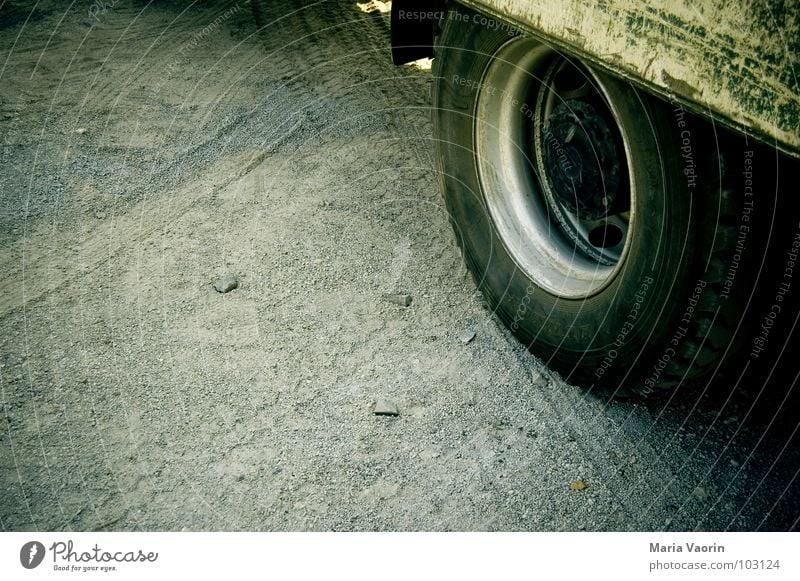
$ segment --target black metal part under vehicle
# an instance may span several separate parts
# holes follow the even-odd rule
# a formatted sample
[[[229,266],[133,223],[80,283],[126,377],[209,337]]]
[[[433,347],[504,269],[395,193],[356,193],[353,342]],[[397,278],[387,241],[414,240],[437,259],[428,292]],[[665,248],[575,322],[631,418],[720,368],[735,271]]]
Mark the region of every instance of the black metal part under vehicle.
[[[391,35],[392,57],[393,63],[398,65],[433,56],[433,44],[438,22],[443,19],[445,2],[441,1],[419,0],[393,0],[391,8]]]

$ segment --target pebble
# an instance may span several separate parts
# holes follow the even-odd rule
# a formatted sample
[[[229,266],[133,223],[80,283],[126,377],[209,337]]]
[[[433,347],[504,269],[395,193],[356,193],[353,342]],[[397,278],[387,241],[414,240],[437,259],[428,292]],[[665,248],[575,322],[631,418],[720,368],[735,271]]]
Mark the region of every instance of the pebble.
[[[702,486],[698,486],[693,490],[692,495],[696,498],[700,500],[707,500],[710,496],[709,490]]]
[[[239,287],[239,282],[235,276],[226,276],[217,280],[213,285],[214,289],[220,293],[227,293]]]
[[[458,338],[462,343],[467,344],[471,342],[476,336],[475,332],[471,330],[465,330],[459,334]]]
[[[407,294],[388,294],[383,296],[388,302],[404,307],[409,307],[412,303],[413,300],[411,296]]]
[[[399,411],[397,405],[393,402],[389,400],[383,399],[378,399],[375,404],[373,410],[373,415],[390,416],[399,416]]]
[[[86,133],[87,131],[87,129],[82,127],[76,129],[75,132],[76,133],[81,135]]]
[[[548,381],[547,377],[543,375],[540,371],[534,369],[531,373],[531,380],[534,385],[541,386],[548,386]]]

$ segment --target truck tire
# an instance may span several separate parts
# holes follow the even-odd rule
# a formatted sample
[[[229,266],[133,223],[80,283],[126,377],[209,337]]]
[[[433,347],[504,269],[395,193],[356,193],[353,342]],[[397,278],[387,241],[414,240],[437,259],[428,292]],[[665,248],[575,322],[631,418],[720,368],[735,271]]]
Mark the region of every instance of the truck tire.
[[[447,15],[435,49],[434,122],[439,176],[452,225],[468,269],[496,315],[535,354],[570,381],[622,395],[645,395],[705,377],[736,350],[741,311],[750,291],[747,284],[725,285],[737,238],[738,197],[723,181],[725,157],[718,149],[711,125],[692,116],[502,23],[456,5]],[[737,255],[737,283],[741,282],[749,258]]]

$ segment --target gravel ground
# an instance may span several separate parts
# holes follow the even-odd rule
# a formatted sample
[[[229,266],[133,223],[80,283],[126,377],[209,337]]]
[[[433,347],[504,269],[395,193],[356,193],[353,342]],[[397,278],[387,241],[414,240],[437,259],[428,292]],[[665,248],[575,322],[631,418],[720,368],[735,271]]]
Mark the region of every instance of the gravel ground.
[[[266,27],[258,34],[248,3],[123,0],[103,3],[41,1],[31,14],[28,3],[16,0],[0,7],[0,123],[3,138],[0,171],[0,526],[4,530],[780,530],[799,528],[797,414],[777,415],[775,405],[751,406],[761,386],[742,386],[714,396],[701,391],[643,403],[605,400],[565,382],[519,345],[491,316],[462,264],[436,183],[429,108],[430,70],[423,65],[391,66],[385,3],[270,1]],[[224,276],[235,276],[238,287],[221,294],[212,285]],[[378,399],[390,414],[373,414]]]

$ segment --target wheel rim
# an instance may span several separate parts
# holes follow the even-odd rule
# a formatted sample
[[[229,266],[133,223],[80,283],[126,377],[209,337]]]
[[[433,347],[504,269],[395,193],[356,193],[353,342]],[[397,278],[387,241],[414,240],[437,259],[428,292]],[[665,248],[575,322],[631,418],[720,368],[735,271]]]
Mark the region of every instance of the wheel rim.
[[[621,116],[610,96],[609,81],[588,67],[577,65],[542,43],[529,39],[514,39],[499,49],[488,65],[478,91],[474,125],[476,161],[482,192],[497,235],[518,267],[540,287],[559,297],[579,299],[594,295],[609,285],[624,264],[635,221],[635,195],[630,150]]]

